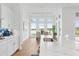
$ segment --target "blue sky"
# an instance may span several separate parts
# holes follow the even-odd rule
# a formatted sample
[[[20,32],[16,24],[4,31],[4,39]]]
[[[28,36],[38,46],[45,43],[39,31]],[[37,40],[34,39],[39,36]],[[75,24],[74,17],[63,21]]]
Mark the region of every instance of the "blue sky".
[[[75,23],[75,27],[79,27],[79,20],[76,20]]]

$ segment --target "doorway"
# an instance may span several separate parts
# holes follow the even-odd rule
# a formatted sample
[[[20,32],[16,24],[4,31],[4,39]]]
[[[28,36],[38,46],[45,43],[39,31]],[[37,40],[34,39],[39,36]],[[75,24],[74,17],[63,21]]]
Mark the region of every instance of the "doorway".
[[[53,20],[54,20],[52,16],[45,16],[47,17],[43,16],[45,17],[41,16],[42,17],[38,16],[34,16],[30,17],[30,36],[31,38],[35,38],[36,36],[36,32],[40,32],[42,36],[42,33],[43,35],[46,30],[49,34],[53,35],[52,34],[52,27],[54,24],[53,25]]]

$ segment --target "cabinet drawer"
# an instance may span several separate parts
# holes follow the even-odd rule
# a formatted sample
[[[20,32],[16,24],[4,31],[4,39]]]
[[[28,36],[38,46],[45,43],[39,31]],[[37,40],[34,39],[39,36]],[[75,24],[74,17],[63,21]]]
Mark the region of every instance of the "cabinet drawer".
[[[7,43],[6,43],[2,45],[0,45],[0,56],[7,56],[8,54],[8,50],[7,52],[8,48]]]

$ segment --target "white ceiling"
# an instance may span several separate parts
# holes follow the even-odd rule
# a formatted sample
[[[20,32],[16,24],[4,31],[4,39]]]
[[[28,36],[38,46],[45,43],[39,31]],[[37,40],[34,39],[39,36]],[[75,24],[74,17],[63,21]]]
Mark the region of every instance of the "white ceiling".
[[[2,3],[14,11],[17,11],[15,12],[20,11],[22,12],[21,15],[22,13],[27,14],[27,11],[29,15],[30,12],[38,12],[42,14],[45,14],[43,13],[47,12],[47,14],[52,12],[54,14],[55,13],[56,14],[57,13],[57,9],[62,8],[66,8],[67,7],[72,8],[70,7],[75,7],[79,8],[79,3]]]
[[[17,7],[22,6],[28,8],[57,8],[70,7],[79,7],[79,3],[2,3],[5,5],[13,9],[14,8],[19,8]]]
[[[15,11],[19,10],[20,6],[19,4],[15,3],[3,3],[0,5],[4,5],[8,7],[12,10]]]
[[[24,3],[20,4],[20,5],[31,8],[57,8],[70,7],[78,7],[79,5],[78,3]]]

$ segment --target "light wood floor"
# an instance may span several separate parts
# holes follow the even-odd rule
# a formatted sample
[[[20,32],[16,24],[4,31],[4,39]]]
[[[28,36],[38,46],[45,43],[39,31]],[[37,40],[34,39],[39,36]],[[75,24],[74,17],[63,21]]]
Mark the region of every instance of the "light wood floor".
[[[16,52],[13,56],[31,56],[33,54],[37,53],[38,49],[38,45],[35,39],[28,39],[24,41],[22,46],[22,50]]]

